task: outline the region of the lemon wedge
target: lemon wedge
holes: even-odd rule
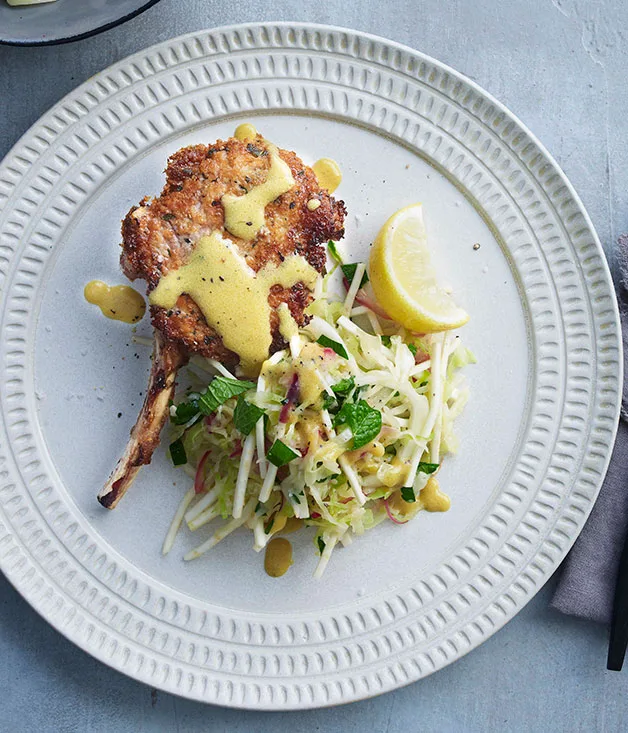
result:
[[[458,306],[438,281],[436,273],[431,261],[423,217],[422,204],[414,204],[401,209],[391,216],[380,231],[374,243],[370,256],[369,270],[370,280],[377,300],[391,318],[410,330],[419,333],[429,333],[458,328],[469,320],[468,314]]]

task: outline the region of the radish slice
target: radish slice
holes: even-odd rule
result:
[[[370,298],[363,290],[359,290],[355,298],[355,302],[370,309],[373,312],[380,317],[386,320],[392,320],[388,314],[382,309],[380,305]]]
[[[286,396],[286,402],[283,406],[280,413],[279,420],[280,423],[285,423],[288,421],[288,417],[290,410],[298,398],[299,390],[299,381],[298,374],[294,373],[292,380]]]
[[[408,522],[410,520],[399,520],[394,517],[389,507],[389,505],[387,499],[384,499],[384,505],[388,516],[390,520],[396,524],[401,525],[402,525]]]
[[[241,455],[242,453],[243,448],[242,447],[242,443],[240,439],[238,439],[235,444],[234,450],[233,451],[229,456],[230,458],[234,458]]]
[[[208,450],[202,457],[199,462],[197,468],[195,475],[194,484],[194,488],[195,494],[201,494],[204,490],[204,481],[203,470],[207,459],[210,453]]]

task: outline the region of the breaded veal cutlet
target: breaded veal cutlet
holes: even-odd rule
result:
[[[247,142],[232,138],[209,145],[197,145],[181,149],[170,157],[166,170],[166,183],[160,197],[153,199],[145,198],[129,211],[122,223],[121,269],[130,280],[146,280],[149,296],[164,276],[186,264],[200,239],[216,232],[232,242],[253,271],[280,264],[290,255],[300,255],[321,275],[325,274],[326,253],[324,243],[341,239],[344,233],[345,206],[320,186],[312,169],[304,164],[295,153],[275,148],[259,135]],[[238,367],[239,355],[226,348],[220,334],[208,324],[201,310],[192,298],[184,293],[179,296],[174,307],[167,309],[154,305],[150,308],[155,340],[150,378],[144,403],[124,453],[98,497],[104,507],[113,508],[129,487],[141,466],[149,463],[168,415],[169,403],[174,394],[177,371],[193,353],[216,360],[231,368]],[[273,149],[289,167],[295,183],[291,188],[266,205],[264,212],[265,225],[249,240],[236,237],[225,229],[225,210],[221,200],[224,195],[243,196],[268,179]],[[304,326],[308,319],[304,311],[312,299],[312,292],[302,281],[291,286],[272,285],[269,294],[271,342],[270,353],[286,348],[286,343],[279,331],[278,306],[285,302],[298,326]],[[246,318],[246,302],[242,302],[242,317]]]

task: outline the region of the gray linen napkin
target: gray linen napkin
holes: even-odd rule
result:
[[[550,606],[564,613],[604,623],[611,622],[614,594],[619,562],[623,546],[628,530],[628,364],[627,360],[628,352],[628,235],[621,235],[618,240],[620,266],[622,278],[617,290],[622,322],[625,377],[623,389],[622,410],[617,437],[607,475],[595,505],[582,532],[562,566],[562,574]]]

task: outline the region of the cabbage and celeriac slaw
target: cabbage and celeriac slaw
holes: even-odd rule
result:
[[[436,476],[445,455],[457,449],[453,423],[465,406],[469,392],[460,368],[475,360],[454,331],[417,335],[390,320],[370,295],[365,263],[344,265],[333,242],[329,242],[334,269],[319,282],[313,303],[305,311],[312,317],[306,327],[298,329],[285,304],[280,309],[281,332],[289,346],[265,361],[256,382],[239,380],[220,363],[194,357],[190,366],[195,383],[184,399],[171,407],[173,438],[169,452],[175,465],[182,465],[194,480],[176,512],[162,549],[168,553],[183,522],[192,532],[218,519],[222,524],[184,558],[197,559],[240,526],[252,530],[254,550],[263,550],[274,536],[305,527],[314,527],[313,545],[320,556],[314,575],[320,578],[337,544],[344,545],[386,519],[402,525],[423,509],[447,509],[448,499],[438,491]],[[330,281],[340,267],[347,293],[343,300],[330,295]],[[429,504],[434,495],[441,501]]]

